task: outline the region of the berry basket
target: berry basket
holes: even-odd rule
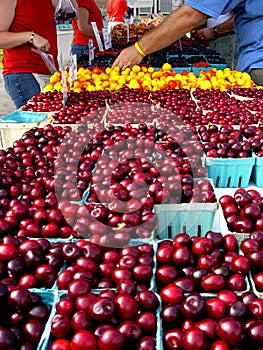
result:
[[[196,235],[201,236],[208,231],[212,229],[214,220],[215,213],[218,208],[218,203],[217,202],[213,203],[194,203],[170,204],[154,205],[155,212],[158,216],[158,221],[157,236],[159,239],[174,238],[175,235],[182,232],[185,232],[192,236]]]
[[[12,147],[14,141],[20,139],[24,133],[34,127],[43,127],[51,122],[52,118],[45,113],[30,112],[20,111],[16,111],[1,118],[0,119],[0,147],[4,149],[9,148],[7,147]]]
[[[159,345],[160,341],[158,337],[160,333],[159,326],[159,319],[160,321],[159,315],[161,310],[160,309],[160,302],[161,304],[160,298],[158,294],[154,293],[158,300],[159,304],[159,305],[155,311],[156,312],[148,310],[149,314],[151,312],[156,315],[156,330],[153,332],[147,332],[146,330],[146,335],[153,337],[154,340],[155,338],[156,344],[156,349],[160,349]],[[38,347],[37,350],[47,350],[49,349],[56,338],[51,334],[51,325],[52,319],[51,317],[49,325],[46,327],[45,334],[45,338],[41,345],[41,347]],[[68,293],[67,291],[63,291],[58,293],[57,303],[58,301],[62,299],[68,298]],[[101,323],[99,321],[95,322],[94,323],[94,319],[92,325],[88,330],[93,334],[95,327]],[[56,313],[56,306],[54,305],[52,313],[52,318]],[[124,346],[120,347],[117,348],[119,349],[125,349],[127,346],[127,342]],[[140,305],[139,307],[139,313],[145,311],[142,307],[140,311]],[[131,321],[129,320],[125,320],[119,319],[119,323],[126,321]],[[110,293],[110,290],[106,289],[105,288],[105,292],[109,291]],[[96,292],[93,294],[97,295],[100,294]],[[88,348],[84,347],[86,348],[84,349],[90,349]],[[73,332],[72,336],[75,333]],[[129,342],[129,339],[126,341]]]
[[[44,350],[48,348],[45,346],[47,335],[48,334],[49,334],[50,325],[52,318],[56,311],[55,306],[58,300],[59,295],[58,292],[54,291],[47,290],[31,289],[31,292],[34,292],[40,296],[43,303],[44,304],[48,306],[50,310],[50,314],[48,320],[45,325],[45,328],[38,344],[36,350]]]
[[[244,239],[249,237],[249,233],[234,232],[229,230],[226,220],[224,216],[223,211],[221,206],[219,206],[219,214],[220,230],[223,235],[232,234],[234,234],[236,237],[238,242],[240,242]]]
[[[261,157],[256,157],[255,160],[255,164],[253,168],[252,174],[252,178],[257,187],[263,187],[263,179],[262,175],[263,167],[263,158]]]
[[[205,164],[207,168],[208,173],[208,177],[213,179],[215,187],[223,187],[227,188],[234,187],[247,187],[251,176],[252,171],[255,161],[255,157],[253,154],[252,157],[240,158],[215,158],[205,157]]]
[[[258,290],[258,288],[257,288],[253,279],[253,276],[251,272],[249,275],[249,279],[251,287],[252,292],[253,292],[261,298],[263,298],[263,292],[262,290]]]
[[[224,315],[219,319],[207,316],[206,312],[204,312],[194,316],[192,315],[187,318],[187,317],[178,312],[179,318],[174,317],[175,320],[169,324],[169,321],[166,326],[160,315],[159,314],[158,322],[159,324],[157,337],[158,341],[156,349],[161,350],[166,350],[171,348],[169,345],[165,346],[164,339],[165,332],[171,332],[169,337],[166,338],[168,343],[173,344],[177,344],[181,345],[182,341],[182,335],[180,337],[180,332],[182,332],[182,328],[181,327],[184,321],[188,320],[188,322],[195,322],[195,325],[199,325],[192,328],[189,326],[190,333],[188,333],[188,343],[190,340],[190,343],[196,340],[197,338],[193,339],[190,335],[193,328],[194,331],[200,327],[200,329],[205,329],[204,333],[208,328],[202,328],[202,321],[203,319],[205,326],[208,319],[210,320],[214,320],[217,326],[215,332],[216,333],[215,337],[205,337],[207,342],[208,342],[204,349],[209,349],[213,347],[212,343],[214,344],[218,341],[218,337],[217,333],[219,328],[218,323],[222,320],[226,320],[227,323],[230,320],[237,320],[242,327],[244,333],[245,331],[245,322],[240,322],[238,318],[235,314],[232,307],[231,312],[234,316],[228,317],[226,310]],[[256,348],[260,347],[260,340],[257,344],[257,340],[253,340],[247,336],[243,338],[242,344],[239,348],[241,349]],[[206,294],[200,293],[200,297],[201,297],[208,303],[212,303],[219,299],[219,293],[212,294]],[[258,319],[256,316],[256,312],[252,312],[250,317],[252,322]],[[235,293],[238,301],[242,301],[242,294]],[[229,332],[229,339],[233,340],[233,331],[233,330]],[[182,304],[189,296],[185,295],[185,296],[181,304],[177,304],[181,306]],[[161,302],[161,312],[166,303]],[[192,345],[189,349],[195,349],[196,347]],[[234,348],[234,344],[228,348]],[[256,300],[261,297],[257,296]],[[177,348],[185,348],[181,346]],[[250,348],[249,343],[252,343]],[[187,330],[182,333],[185,334]],[[247,319],[244,317],[245,321]]]
[[[143,239],[131,239],[130,242],[125,245],[126,246],[136,246],[146,245],[144,244],[151,246],[153,254],[152,256],[153,260],[153,263],[151,277],[147,282],[143,282],[147,285],[147,289],[151,291],[155,292],[156,288],[155,276],[156,270],[156,242],[152,239],[145,240]],[[72,265],[65,262],[63,266],[60,270],[58,275],[69,268],[70,268],[75,265],[74,264]],[[96,286],[91,288],[91,291],[98,294],[101,290],[105,289],[105,287],[100,287]],[[61,293],[66,290],[62,289],[59,289],[59,287],[57,282],[56,280],[54,287],[51,288]],[[104,251],[115,249],[117,251],[121,249],[121,247],[117,248],[105,247],[103,247],[103,251]],[[96,272],[94,272],[94,277],[96,274],[96,278],[100,278],[102,277],[99,272],[99,266]],[[75,243],[79,241],[79,239],[73,238],[67,241],[70,242]],[[116,285],[114,286],[106,288],[109,289],[116,291],[117,290]],[[141,283],[140,281],[136,280],[136,278],[132,276],[132,280],[137,283]],[[87,241],[87,245],[91,241],[88,239],[84,239],[83,237],[82,242]],[[99,260],[98,262],[97,260],[98,265],[103,262],[103,260]]]

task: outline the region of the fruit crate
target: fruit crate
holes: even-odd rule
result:
[[[157,336],[158,342],[158,347],[156,347],[156,349],[161,350],[166,350],[169,348],[164,346],[163,337],[165,333],[164,327],[164,323],[162,320],[160,315],[159,314],[158,321],[158,332]],[[208,301],[214,298],[218,298],[218,294],[216,292],[215,294],[211,293],[207,294],[199,293],[205,300],[206,301]],[[258,345],[260,348],[260,344],[253,343],[253,346],[249,347],[248,342],[252,340],[246,340],[245,346],[240,347],[240,349],[258,349]],[[179,325],[175,321],[169,325],[168,324],[167,330],[172,330],[181,329]],[[204,314],[198,317],[194,318],[194,322],[196,323],[201,320],[207,320],[208,318],[213,319],[213,317],[209,317]],[[181,320],[177,322],[182,322],[188,319],[184,316],[180,315]],[[175,345],[177,341],[176,338],[171,336],[171,344],[174,339],[174,343]],[[251,319],[252,320],[257,320],[258,318],[252,314]],[[236,293],[238,300],[241,300],[241,294]],[[227,312],[226,310],[224,317],[220,318],[222,319],[227,317]],[[234,349],[234,345],[230,345],[229,349]],[[245,328],[245,322],[246,321],[242,322],[243,327]],[[217,335],[213,341],[216,341],[218,338]],[[233,319],[238,319],[238,317],[236,317],[232,316]],[[204,349],[210,349],[209,345]],[[210,345],[211,340],[212,339],[208,340],[208,341]],[[188,320],[192,320],[189,316]],[[195,349],[194,345],[191,349]],[[184,349],[184,347],[180,347],[180,349]],[[217,323],[220,320],[220,319],[217,319]],[[261,296],[257,295],[255,296],[259,297]],[[177,324],[175,327],[173,324]],[[179,339],[178,343],[180,343]],[[185,299],[187,296],[186,294]],[[244,345],[243,342],[242,345]],[[162,306],[161,309],[162,311]],[[245,343],[245,338],[244,341]]]
[[[178,277],[174,278],[172,282],[170,283],[175,283],[176,285],[176,281],[181,279],[181,278],[184,274],[183,270],[189,266],[190,268],[197,269],[198,267],[198,257],[193,255],[193,259],[191,263],[184,265],[179,266],[173,262],[172,262],[168,265],[175,267],[178,273]],[[198,282],[196,283],[195,284],[195,291],[201,294],[206,298],[212,295],[214,295],[218,292],[207,291],[201,287],[201,283],[200,281],[200,286]],[[238,295],[251,290],[250,273],[249,271],[249,274],[245,275],[244,278],[246,284],[245,289],[241,291],[239,290],[232,290]],[[156,252],[157,254],[159,248],[163,245],[166,246],[167,244],[173,246],[173,240],[167,239],[166,239],[158,241],[156,247]],[[166,287],[169,283],[161,285],[156,279],[156,292],[160,293],[162,289],[162,288]],[[167,264],[163,263],[165,264],[158,264],[158,261],[156,261],[156,271],[158,271],[158,268],[163,267]],[[223,261],[223,259],[224,250],[222,247],[218,249],[220,249],[220,253],[223,255],[219,259],[220,262],[222,258]],[[230,272],[227,278],[231,277],[234,273],[235,272]],[[230,289],[227,285],[226,278],[225,280],[226,284],[224,288],[225,289]],[[187,292],[185,292],[185,296],[186,295],[190,294]],[[238,253],[242,255],[244,254],[240,253]],[[220,264],[219,262],[217,263]]]
[[[263,157],[255,157],[255,163],[252,172],[252,178],[254,182],[257,187],[263,187],[263,175],[262,177],[263,169]]]
[[[214,219],[215,214],[218,208],[218,202],[212,203],[196,203],[168,204],[154,205],[154,212],[158,215],[158,219],[157,236],[159,239],[174,238],[175,235],[179,233],[185,232],[192,236],[203,236],[207,231],[212,230]]]
[[[204,67],[200,67],[192,66],[191,71],[197,76],[199,76],[199,73],[203,71],[211,70],[213,68],[210,66]]]
[[[129,243],[125,244],[128,245],[137,246],[145,244],[150,244],[148,245],[152,246],[153,252],[153,256],[152,254],[153,260],[152,275],[150,280],[147,284],[147,289],[154,292],[156,291],[156,283],[155,279],[156,267],[156,249],[157,245],[156,241],[152,238],[153,239],[131,239]],[[91,292],[99,294],[98,293],[102,290],[106,288],[104,288],[91,288]],[[54,285],[52,288],[60,293],[64,292],[64,290],[58,289],[58,286],[56,281]],[[72,265],[67,265],[66,261],[63,266],[59,271],[58,275],[69,266],[71,266]],[[71,242],[75,243],[75,242],[79,241],[79,239],[75,238],[70,238],[72,239],[67,240],[67,242]],[[118,249],[118,248],[104,247],[103,248],[104,252],[108,248],[109,250],[114,249]],[[116,286],[114,286],[106,289],[110,289],[116,291]],[[84,238],[80,240],[86,240],[84,241],[90,242],[90,240],[88,239],[84,239]]]
[[[233,234],[236,236],[238,242],[240,242],[244,239],[249,237],[249,233],[234,232],[229,230],[226,220],[224,216],[223,211],[221,206],[219,206],[219,211],[218,209],[219,215],[220,230],[222,234],[222,235]]]
[[[258,290],[253,279],[253,276],[251,272],[250,271],[249,278],[249,279],[251,287],[251,291],[253,292],[261,298],[263,298],[263,289],[262,291]]]
[[[43,332],[39,342],[37,346],[36,350],[42,350],[47,349],[45,346],[47,334],[49,331],[51,322],[56,310],[55,306],[58,300],[59,295],[58,292],[54,291],[47,290],[31,289],[30,292],[34,292],[40,296],[43,303],[48,306],[50,310],[50,314],[45,326],[44,332]]]
[[[45,113],[30,112],[20,111],[16,111],[1,118],[0,119],[0,147],[4,149],[9,148],[7,147],[12,147],[14,141],[19,140],[25,132],[29,130],[34,127],[43,127],[51,122],[52,118]]]
[[[53,127],[62,127],[62,128],[66,127],[70,127],[71,129],[71,131],[76,131],[81,130],[78,128],[84,127],[84,125],[80,124],[70,124],[64,123],[66,124],[62,123],[55,123],[53,122],[51,123]],[[85,127],[88,130],[93,130],[94,126],[94,124],[85,124]]]
[[[211,69],[214,68],[216,68],[218,70],[223,70],[228,67],[227,64],[221,63],[210,63],[211,65]]]
[[[62,291],[58,293],[58,296],[56,302],[53,307],[52,313],[49,324],[46,325],[44,334],[45,338],[43,342],[38,346],[37,350],[49,350],[51,347],[53,341],[54,343],[55,338],[51,333],[51,326],[52,318],[56,313],[56,305],[59,300],[69,297],[67,291]],[[156,332],[152,334],[151,332],[151,335],[155,338],[156,342],[156,349],[160,350],[159,343],[160,345],[160,341],[158,338],[159,333],[160,335],[159,326],[160,305],[156,310],[155,314],[156,314],[157,323]],[[160,304],[161,302],[160,298],[158,294],[154,293],[158,299]],[[123,350],[127,347],[127,343],[123,347],[117,349]],[[100,324],[98,321],[96,324],[93,319],[93,327],[95,323],[95,325],[95,326]],[[126,321],[124,320],[120,320],[120,322]],[[100,294],[96,292],[95,292],[94,294]],[[85,347],[86,350],[90,349]],[[105,289],[106,292],[109,289]]]
[[[166,350],[166,348],[164,345],[163,339],[165,332],[165,327],[161,317],[161,312],[158,315],[157,322],[157,334],[156,349],[161,350]],[[206,294],[208,295],[204,298],[207,299],[212,298],[216,296],[216,294]],[[161,311],[162,311],[162,307],[164,306],[162,301],[161,300],[160,311]],[[177,326],[173,328],[179,329],[181,329]],[[203,293],[198,293],[202,296],[204,296]],[[183,319],[184,316],[183,315],[179,316]],[[173,329],[172,328],[171,324],[169,329]],[[175,338],[175,345],[177,340]],[[186,295],[184,298],[185,299]]]
[[[189,65],[190,66],[181,67],[177,66],[172,68],[172,71],[173,69],[176,73],[177,74],[183,74],[181,73],[188,71],[186,72],[191,72],[191,66]]]
[[[252,157],[240,158],[215,158],[205,157],[205,165],[207,169],[208,173],[208,177],[213,179],[215,187],[222,187],[227,188],[236,187],[247,187],[251,176],[253,167],[255,163],[255,157],[253,154]]]

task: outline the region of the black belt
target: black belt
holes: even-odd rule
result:
[[[225,37],[230,36],[235,34],[235,31],[233,31],[229,32],[220,34],[217,33],[215,36],[215,39],[222,37]]]

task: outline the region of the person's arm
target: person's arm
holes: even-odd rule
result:
[[[218,34],[223,34],[234,31],[234,17],[232,16],[226,21],[214,27],[213,28],[213,32],[216,32]]]
[[[234,30],[234,21],[233,16],[226,21],[214,27],[204,28],[197,30],[196,30],[193,32],[194,36],[194,38],[198,40],[203,41],[214,39],[216,39],[217,35],[233,32]]]
[[[175,10],[169,15],[156,27],[149,32],[143,35],[143,36],[138,43],[142,53],[149,54],[168,46],[182,37],[182,36],[203,24],[207,22],[207,15],[186,5],[183,6]],[[118,66],[122,69],[132,66],[141,62],[144,56],[139,53],[134,45],[132,45],[122,51],[113,64],[112,67]]]
[[[17,0],[0,0],[0,13],[5,14],[0,17],[0,48],[4,49],[13,48],[27,43],[31,43],[33,45],[37,48],[43,51],[48,51],[50,47],[49,41],[36,33],[32,31],[19,32],[19,33],[10,32],[9,29],[15,17],[15,13],[17,4]]]
[[[89,17],[89,12],[86,8],[82,7],[80,7],[79,10],[79,14],[77,22],[79,30],[85,34],[89,36],[95,36],[92,26],[88,23]]]
[[[12,33],[8,31],[14,18],[15,14],[16,7],[17,1],[15,0],[4,0],[0,1],[0,13],[5,14],[0,16],[0,48],[3,48],[2,49],[15,47],[26,43],[30,41],[31,37],[31,32]]]
[[[209,28],[205,27],[207,28],[203,28],[196,30],[195,29],[192,33],[193,38],[199,41],[204,42],[208,40],[210,40],[214,38],[214,32],[213,28]]]

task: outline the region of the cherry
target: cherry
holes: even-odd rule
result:
[[[110,329],[105,329],[102,333],[98,341],[98,345],[101,350],[113,350],[113,349],[117,350],[122,349],[126,342],[126,336],[118,331],[114,329],[108,328]],[[77,347],[76,349],[73,350],[77,350]]]
[[[193,292],[183,300],[182,305],[182,312],[184,316],[191,319],[195,319],[199,318],[204,311],[205,309],[205,299],[199,294],[195,292]]]
[[[205,332],[200,329],[196,327],[193,327],[185,331],[185,333],[183,337],[183,345],[186,350],[194,349],[199,350],[203,350],[207,349],[207,337]]]
[[[174,329],[166,331],[163,336],[163,342],[166,349],[170,350],[178,348],[179,349],[183,347],[183,339],[184,333],[182,330],[175,328]]]
[[[73,336],[70,343],[70,349],[75,350],[77,350],[87,348],[91,350],[96,350],[97,348],[97,341],[95,336],[88,330],[78,330]]]
[[[51,333],[56,339],[65,338],[65,339],[70,335],[71,329],[71,319],[69,315],[65,313],[56,313],[52,319],[51,326]]]
[[[227,317],[218,321],[217,332],[218,335],[220,339],[226,341],[228,344],[232,345],[236,345],[240,343],[244,337],[244,333],[242,325],[239,321],[232,317]]]
[[[105,322],[110,320],[113,316],[115,312],[115,305],[113,300],[109,298],[105,297],[100,297],[93,301],[94,302],[90,305],[89,312],[91,316],[91,317],[99,322]]]
[[[32,319],[30,320],[29,320],[25,323],[24,328],[25,335],[28,341],[33,343],[36,344],[38,343],[44,330],[44,325],[42,321],[36,319]]]
[[[134,296],[128,295],[118,295],[115,299],[114,301],[117,313],[119,318],[123,320],[127,320],[135,318],[137,314],[138,310],[138,304]]]
[[[224,317],[226,312],[226,305],[224,301],[216,297],[214,297],[206,300],[205,304],[206,312],[207,316],[217,319],[220,319]]]
[[[179,273],[175,266],[165,265],[157,268],[155,278],[156,276],[156,281],[162,285],[166,285],[173,282],[179,277]]]
[[[182,301],[184,297],[184,294],[182,289],[174,284],[175,283],[171,283],[162,288],[160,292],[160,296],[163,302],[168,303],[177,303]]]

